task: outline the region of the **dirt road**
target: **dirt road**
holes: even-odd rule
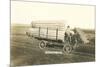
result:
[[[69,55],[57,54],[45,54],[45,52],[43,50],[39,49],[38,45],[39,41],[34,39],[34,38],[32,39],[28,37],[24,34],[20,34],[20,31],[19,31],[15,29],[13,29],[19,32],[17,33],[15,32],[11,34],[11,64],[12,64],[16,66],[20,66],[25,65],[23,66],[28,65],[33,65],[48,64],[52,64],[69,63],[84,62],[95,61],[95,56],[96,55],[87,53],[79,52],[74,52],[74,53]],[[24,31],[25,33],[25,30],[24,29],[20,29],[22,33]]]

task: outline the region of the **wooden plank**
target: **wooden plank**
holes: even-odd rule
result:
[[[40,26],[39,28],[39,38],[40,36]]]
[[[58,27],[56,30],[56,41],[58,38]]]
[[[48,38],[48,28],[47,26],[46,38]]]
[[[44,28],[39,27],[37,28],[32,28],[28,30],[29,34],[33,37],[37,37],[43,39],[57,40],[61,40],[64,41],[64,32],[66,31],[63,30],[61,31],[57,29],[53,30],[52,30],[49,28],[44,29]]]
[[[33,26],[31,27],[38,27],[47,28],[47,27],[51,29],[55,29],[58,28],[60,30],[64,29],[65,25],[65,21],[59,20],[60,21],[56,20],[42,20],[38,21],[32,21],[31,25]]]

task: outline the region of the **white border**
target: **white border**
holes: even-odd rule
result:
[[[9,67],[10,61],[10,0],[0,0],[0,67]],[[63,64],[59,64],[45,65],[37,65],[33,67],[39,66],[42,67],[40,66],[47,67],[53,66],[58,67],[67,67],[65,66],[70,67],[68,66],[72,67],[76,67],[74,66],[81,67],[79,66],[83,67],[85,66],[88,67],[99,67],[99,62],[100,62],[99,60],[100,58],[99,59],[100,55],[99,51],[100,51],[99,39],[100,41],[99,37],[100,33],[99,30],[100,24],[99,26],[100,21],[99,23],[100,19],[100,12],[99,7],[100,9],[99,5],[100,7],[99,2],[100,4],[99,0],[32,0],[34,1],[38,1],[51,2],[66,3],[82,4],[96,5],[96,35],[97,33],[96,38],[96,62],[77,63]],[[31,67],[33,66],[29,66],[27,67]]]
[[[9,61],[10,53],[10,49],[9,51],[10,47],[9,44],[10,46],[10,31],[9,33],[10,27],[10,22],[9,24],[10,20],[10,8],[9,10],[10,6],[10,1],[8,0],[0,0],[0,67],[8,67],[9,65],[10,59]]]

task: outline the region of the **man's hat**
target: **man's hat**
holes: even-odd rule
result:
[[[68,28],[70,28],[69,24],[67,27]]]

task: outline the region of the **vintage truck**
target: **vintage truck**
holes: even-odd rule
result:
[[[41,49],[49,48],[62,49],[62,52],[65,54],[70,54],[77,46],[78,48],[78,44],[81,43],[81,44],[84,43],[88,43],[89,42],[84,33],[84,32],[81,31],[81,29],[77,28],[72,29],[73,32],[74,30],[75,34],[70,36],[70,40],[65,40],[65,31],[66,27],[64,23],[59,21],[60,22],[54,21],[56,22],[51,21],[47,22],[49,21],[44,21],[40,22],[42,21],[37,22],[39,21],[35,21],[31,23],[31,26],[33,26],[29,29],[28,30],[26,33],[27,36],[30,37],[34,38],[38,40],[40,40],[39,47]],[[59,48],[54,48],[57,47]]]

